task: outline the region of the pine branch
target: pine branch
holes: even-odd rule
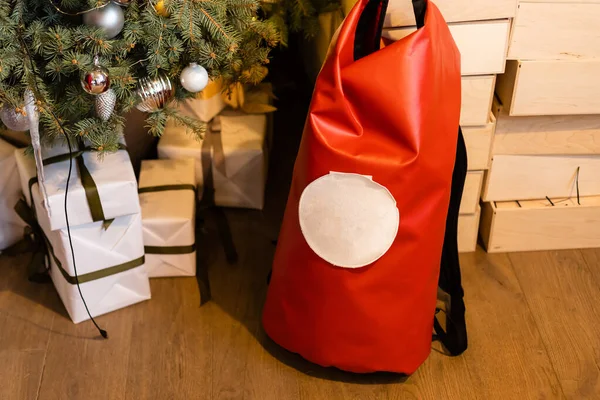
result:
[[[25,89],[33,90],[39,104],[42,141],[46,143],[68,135],[74,137],[82,135],[89,139],[100,154],[113,150],[122,134],[124,123],[123,114],[135,107],[137,100],[136,86],[140,78],[154,75],[160,72],[169,74],[178,100],[194,96],[179,86],[179,73],[191,62],[196,62],[206,67],[212,79],[222,78],[225,83],[238,82],[260,82],[266,75],[269,52],[284,36],[280,35],[285,26],[284,11],[273,5],[269,11],[261,10],[259,0],[164,0],[168,15],[159,15],[153,6],[158,0],[133,1],[123,9],[126,17],[123,32],[113,39],[107,41],[101,29],[81,24],[78,19],[57,12],[49,0],[0,0],[0,103],[16,108],[23,106]],[[80,82],[82,74],[94,67],[93,56],[99,55],[99,63],[108,69],[112,88],[118,98],[115,110],[109,121],[101,121],[95,114],[95,97],[84,92]],[[169,106],[146,116],[150,134],[161,135],[168,119],[185,126],[199,138],[204,132],[205,124],[178,113],[175,107]],[[70,12],[77,12],[104,4],[110,0],[53,0],[60,9]],[[310,2],[315,0],[297,0]]]

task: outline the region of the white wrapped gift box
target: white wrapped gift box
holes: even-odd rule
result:
[[[198,93],[195,98],[189,98],[179,104],[178,109],[182,114],[192,117],[204,122],[209,122],[224,109],[226,105],[221,93],[222,87],[220,81],[211,81],[204,90]]]
[[[105,219],[109,219],[140,212],[137,190],[137,183],[129,155],[125,149],[104,155],[100,160],[97,153],[92,151],[85,151],[81,157],[96,186]],[[64,207],[64,201],[66,182],[69,170],[69,158],[65,160],[44,166],[45,186],[48,197],[48,203],[45,211],[49,217],[49,225],[51,230],[66,228],[66,221]],[[71,178],[69,184],[68,212],[70,225],[75,226],[94,222],[91,210],[81,178],[81,171],[77,164],[77,159],[73,157]],[[67,156],[69,152],[66,144],[43,149],[43,157],[46,162],[61,156]],[[28,178],[21,177],[21,187],[28,188]],[[30,202],[28,190],[25,194],[27,201]],[[73,153],[78,151],[73,145]]]
[[[195,187],[196,183],[194,158],[174,160],[142,160],[139,184],[139,188],[147,269],[150,277],[186,276],[196,276],[195,209],[196,202]]]
[[[14,155],[15,147],[0,138],[0,250],[7,248],[23,238],[25,224],[14,211],[14,207],[21,196],[21,188]]]
[[[136,213],[117,217],[106,227],[103,221],[71,226],[71,236],[80,285],[82,292],[92,316],[98,316],[150,298],[150,288],[146,268],[144,264],[144,252],[141,213]],[[89,319],[76,285],[75,272],[66,228],[51,230],[50,219],[42,204],[42,198],[38,184],[32,184],[31,191],[37,219],[51,246],[52,262],[50,274],[54,284],[72,320],[76,323]],[[32,157],[25,156],[22,151],[16,150],[15,156],[24,192],[29,194],[29,182],[36,174],[35,163]]]
[[[268,150],[266,142],[267,118],[266,114],[244,114],[236,111],[219,116],[220,133],[209,127],[204,140],[200,141],[185,133],[185,126],[168,125],[158,144],[158,158],[169,159],[194,158],[196,162],[196,178],[199,194],[202,194],[205,177],[208,173],[208,165],[212,173],[212,182],[214,186],[214,202],[218,206],[262,209],[264,204],[264,194],[268,165]]]

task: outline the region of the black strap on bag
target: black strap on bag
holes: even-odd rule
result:
[[[456,157],[452,179],[451,194],[441,261],[439,280],[438,299],[445,303],[445,309],[438,309],[434,320],[435,340],[439,340],[451,356],[461,355],[467,348],[468,344],[465,317],[464,291],[462,287],[457,238],[459,211],[465,181],[467,173],[467,158],[466,147],[460,126],[456,152]],[[443,329],[437,318],[445,314],[446,330]]]
[[[367,3],[360,17],[356,27],[354,45],[354,60],[358,60],[380,49],[380,43],[386,12],[388,5],[388,0],[372,0]],[[427,5],[427,1],[423,0],[412,0],[413,7],[417,29],[423,28],[425,21],[425,17]]]

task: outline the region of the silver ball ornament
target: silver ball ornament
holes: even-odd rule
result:
[[[138,97],[139,102],[136,106],[137,109],[144,112],[154,112],[163,108],[174,96],[175,92],[171,82],[167,75],[163,74],[159,74],[156,78],[145,77],[139,80],[136,93]]]
[[[99,65],[95,65],[90,71],[84,73],[81,79],[81,84],[83,88],[88,94],[97,95],[106,92],[110,87],[110,79],[108,70],[106,68]]]
[[[180,81],[183,88],[190,92],[194,93],[198,92],[202,90],[207,86],[209,81],[209,77],[207,72],[205,68],[201,66],[196,63],[190,63],[189,66],[185,67],[181,73],[180,77]]]
[[[0,109],[0,119],[8,129],[15,131],[26,131],[30,129],[30,125],[28,117],[18,112],[12,107],[5,106]]]
[[[108,40],[117,36],[122,30],[124,26],[124,13],[120,6],[111,2],[107,5],[105,7],[87,12],[83,16],[83,20],[86,25],[102,28]]]

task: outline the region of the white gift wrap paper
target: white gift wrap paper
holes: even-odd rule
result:
[[[191,158],[172,160],[148,160],[142,161],[139,184],[142,215],[144,242],[146,249],[146,265],[150,277],[184,276],[196,276],[196,250],[192,250],[195,246],[195,215],[196,195],[192,187],[196,185],[195,168],[195,160]],[[189,188],[183,189],[153,191],[157,188],[169,189],[178,186],[185,186]],[[162,251],[181,254],[156,254]],[[152,190],[147,193],[144,189]]]
[[[1,139],[0,140],[0,251],[14,244],[23,238],[25,224],[14,211],[14,207],[21,196],[21,187],[15,159],[15,147]],[[24,150],[16,150],[21,152]]]
[[[81,283],[82,292],[93,316],[101,315],[150,298],[150,288],[146,268],[143,264],[144,251],[141,214],[137,213],[116,218],[105,230],[102,221],[71,227],[71,236],[78,274],[82,281],[86,281],[86,274],[105,274],[107,270],[111,271],[117,266],[136,260],[139,266],[100,278]],[[50,219],[42,206],[42,198],[37,184],[32,186],[33,202],[39,223],[50,243],[54,254],[71,281],[70,283],[52,259],[51,275],[54,284],[72,320],[77,323],[89,318],[85,310],[74,281],[75,269],[73,265],[68,236],[66,228],[52,231],[50,227]],[[36,174],[35,161],[18,150],[15,155],[20,176],[28,193],[28,181]]]
[[[142,266],[96,280],[80,284],[80,286],[91,315],[95,317],[115,311],[151,298],[149,282],[146,267]],[[52,258],[50,274],[54,285],[72,321],[77,324],[89,319],[76,285],[72,285],[65,280]]]
[[[184,115],[192,117],[204,122],[208,122],[221,112],[226,106],[221,93],[221,86],[215,82],[211,82],[196,98],[187,99],[179,104],[178,111]],[[217,85],[214,88],[213,85]]]
[[[112,153],[105,154],[100,160],[96,152],[86,152],[82,155],[85,165],[90,172],[98,191],[106,220],[125,215],[140,213],[137,191],[137,183],[129,155],[125,149]],[[66,181],[69,169],[69,160],[45,166],[45,185],[48,196],[48,211],[50,222],[50,229],[55,230],[67,227],[64,209],[64,200]],[[92,216],[84,188],[80,178],[80,172],[75,159],[72,159],[72,175],[69,184],[68,214],[71,227],[94,222]],[[50,157],[69,153],[67,145],[61,145],[50,148],[43,148],[43,158],[46,159]],[[78,151],[76,145],[72,143],[72,152]],[[25,182],[22,182],[22,188],[26,187]]]
[[[200,195],[204,181],[204,172],[202,166],[202,157],[210,157],[212,165],[212,174],[215,192],[215,204],[220,206],[262,209],[264,204],[264,193],[266,181],[268,164],[268,150],[266,144],[267,118],[266,114],[242,114],[236,113],[232,115],[219,115],[220,132],[215,132],[209,129],[203,141],[198,141],[191,136],[185,134],[185,127],[177,126],[173,124],[168,125],[158,144],[158,154],[160,158],[169,159],[177,159],[193,157],[196,161],[196,179]]]
[[[203,185],[203,175],[201,158],[202,152],[202,141],[197,140],[190,134],[186,134],[185,127],[177,126],[172,123],[168,123],[166,128],[158,143],[158,157],[161,159],[188,159],[190,158],[194,160],[196,185],[200,196]]]

